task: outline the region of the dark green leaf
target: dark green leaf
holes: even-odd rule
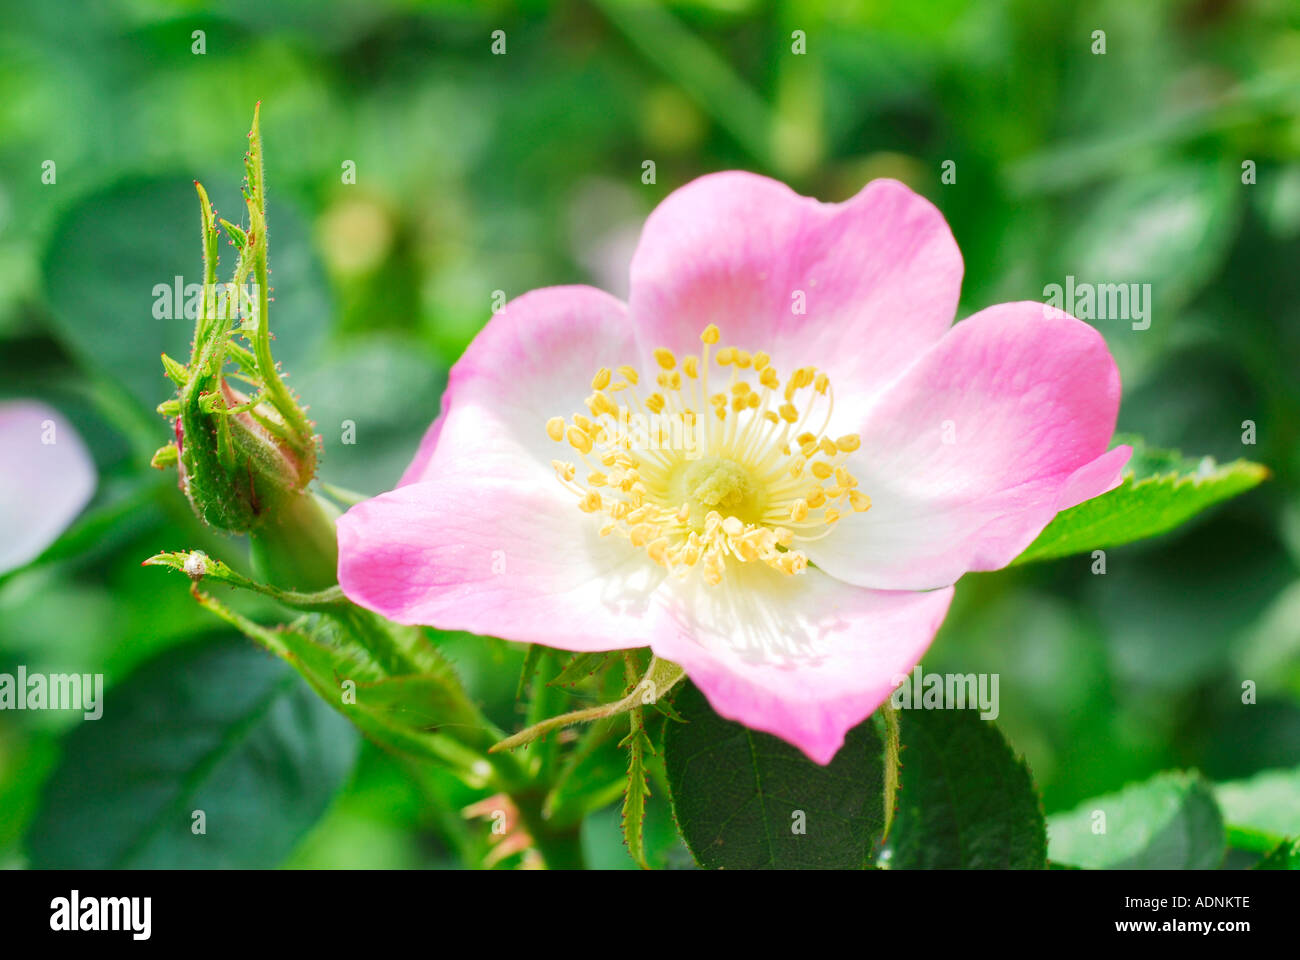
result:
[[[1038,869],[1045,866],[1046,838],[1040,803],[1027,764],[1015,754],[996,726],[973,710],[910,710],[900,710],[900,732],[903,749],[899,806],[892,834],[890,864],[891,868]]]
[[[765,868],[862,868],[870,864],[873,847],[883,827],[883,746],[870,719],[849,732],[843,747],[827,767],[815,764],[796,748],[779,739],[718,717],[695,686],[688,683],[678,694],[674,703],[685,722],[669,722],[665,732],[665,757],[673,807],[685,841],[698,862],[706,868],[746,869]]]
[[[358,737],[346,719],[325,705],[289,667],[241,639],[169,651],[108,693],[101,719],[81,723],[66,740],[63,761],[49,782],[40,811],[27,838],[32,866],[43,868],[266,868],[277,866],[321,815],[346,778],[357,755]],[[196,811],[203,811],[205,833],[194,833]]]

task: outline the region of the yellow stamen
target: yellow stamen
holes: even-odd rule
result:
[[[585,398],[586,412],[545,419],[545,433],[555,442],[566,441],[578,454],[578,463],[551,461],[557,477],[577,498],[579,510],[600,517],[599,535],[621,537],[675,577],[700,576],[706,584],[720,584],[734,564],[760,563],[781,575],[800,575],[809,563],[799,544],[826,536],[846,512],[864,513],[872,504],[850,471],[846,457],[861,447],[858,434],[835,437],[825,432],[834,417],[834,394],[828,374],[811,366],[793,368],[782,386],[770,353],[731,346],[710,350],[721,340],[719,328],[710,324],[700,335],[703,353],[678,356],[666,346],[653,351],[657,391],[642,399],[635,389],[641,379],[633,366],[601,367],[590,380],[592,393]],[[709,361],[715,358],[720,366],[732,368],[726,381],[710,392]],[[713,418],[699,417],[699,404],[714,410]],[[636,424],[645,419],[646,430],[638,434]],[[585,482],[575,479],[581,466]]]

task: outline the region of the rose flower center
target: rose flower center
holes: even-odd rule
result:
[[[809,561],[798,545],[827,535],[845,510],[866,511],[871,505],[844,463],[861,442],[855,434],[832,439],[826,434],[835,404],[828,376],[812,367],[797,368],[783,382],[767,354],[727,346],[710,355],[721,334],[712,324],[701,335],[703,354],[678,358],[666,348],[655,350],[657,389],[642,398],[640,373],[628,365],[596,372],[586,403],[590,416],[552,417],[545,425],[551,440],[568,443],[579,459],[551,461],[561,482],[577,496],[579,510],[604,517],[600,535],[620,535],[675,575],[685,576],[698,566],[708,584],[720,584],[728,563],[762,562],[788,576],[802,572]],[[709,393],[710,360],[726,371],[726,389]]]

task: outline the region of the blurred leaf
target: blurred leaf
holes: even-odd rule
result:
[[[297,372],[291,384],[302,394],[322,440],[321,476],[342,486],[373,495],[393,488],[416,453],[423,434],[439,413],[439,398],[446,374],[418,344],[395,337],[369,335],[364,341],[350,343],[332,354],[330,358]]]
[[[596,721],[583,729],[566,757],[546,799],[542,812],[547,819],[561,826],[575,822],[616,800],[626,788],[628,762],[613,735],[621,727],[621,718],[613,717]]]
[[[900,711],[900,730],[903,749],[899,807],[894,826],[889,867],[896,869],[1040,869],[1045,866],[1046,840],[1040,803],[1027,764],[1017,757],[992,721],[982,720],[977,710],[936,710],[910,709]]]
[[[665,759],[674,813],[686,843],[701,866],[712,869],[801,868],[862,869],[870,864],[874,845],[883,828],[883,745],[870,719],[850,731],[843,746],[828,766],[816,765],[799,750],[777,738],[720,718],[693,684],[688,684],[677,696],[674,704],[686,723],[669,722],[665,734]]]
[[[1052,861],[1088,869],[1215,869],[1222,863],[1225,846],[1224,823],[1211,786],[1196,773],[1162,773],[1150,780],[1128,786],[1123,791],[1087,800],[1074,810],[1049,817],[1050,855]]]
[[[48,784],[41,810],[28,835],[31,865],[41,868],[267,868],[277,866],[324,811],[346,778],[357,755],[358,739],[349,723],[322,703],[286,666],[240,639],[170,651],[115,688],[99,720],[84,722],[67,737],[62,762]],[[193,833],[195,811],[204,813],[206,833]]]
[[[1107,493],[1061,512],[1014,562],[1018,564],[1120,545],[1170,531],[1207,507],[1251,489],[1269,476],[1268,469],[1243,459],[1222,465],[1207,457],[1196,460],[1184,458],[1177,452],[1148,448],[1138,439],[1116,438],[1134,444],[1134,451],[1120,486]]]
[[[1151,322],[1173,322],[1173,311],[1214,275],[1234,236],[1240,186],[1239,172],[1201,164],[1166,165],[1122,180],[1088,205],[1073,231],[1067,235],[1060,257],[1061,270],[1086,283],[1151,283],[1156,315]],[[1123,330],[1130,329],[1128,318],[1117,318],[1124,321]]]
[[[1300,767],[1291,769],[1264,771],[1248,779],[1217,784],[1215,793],[1225,821],[1233,827],[1246,827],[1271,834],[1278,838],[1300,836]]]

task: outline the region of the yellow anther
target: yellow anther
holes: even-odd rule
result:
[[[834,472],[836,482],[838,486],[846,490],[850,489],[857,486],[857,480],[851,475],[847,469],[842,466],[836,466]]]
[[[690,505],[687,503],[682,503],[676,514],[676,518],[679,523],[685,523],[689,520],[690,512]]]
[[[717,393],[710,396],[710,402],[716,406],[723,406],[726,404],[727,400],[726,394],[722,393]]]
[[[791,520],[798,522],[805,520],[808,516],[809,508],[807,501],[803,499],[797,499],[791,507],[790,516]]]
[[[658,527],[650,524],[638,524],[631,529],[630,534],[630,539],[633,546],[640,547],[646,544],[659,533]]]
[[[728,516],[723,520],[722,525],[723,532],[732,537],[740,536],[744,529],[744,524],[739,518],[732,516]]]
[[[694,355],[686,355],[682,361],[682,372],[688,377],[694,379],[698,377],[699,365],[699,358]]]
[[[838,449],[833,441],[826,437],[822,437],[818,444],[820,451],[828,457],[833,457],[838,453]]]
[[[770,355],[763,351],[759,351],[754,354],[752,359],[753,367],[756,371],[761,371],[769,365],[770,361]]]
[[[802,474],[807,462],[803,457],[798,457],[791,462],[789,469],[789,473],[792,478],[799,478]]]
[[[546,430],[547,434],[553,441],[558,442],[563,440],[565,433],[565,419],[557,416],[549,418],[546,424]]]
[[[713,324],[709,324],[702,333],[700,337],[701,341],[706,344],[716,344],[720,339],[720,332],[718,327]]]
[[[780,418],[775,411],[768,410],[763,414],[764,418],[773,424],[777,424],[780,422]]]
[[[829,524],[834,523],[840,518],[840,514],[836,509],[828,507],[826,508],[824,516],[825,522]]]
[[[636,370],[630,366],[624,365],[617,368],[619,374],[627,380],[631,384],[635,386],[639,381],[639,376]]]
[[[850,490],[848,496],[851,507],[856,512],[864,512],[871,508],[871,498],[857,490]]]
[[[811,464],[811,471],[816,478],[823,480],[827,479],[832,476],[833,472],[832,468],[824,462],[817,461]]]
[[[798,411],[791,402],[780,405],[779,412],[780,416],[789,423],[793,423],[797,421],[799,417]]]
[[[601,509],[602,505],[602,499],[599,493],[593,490],[588,492],[579,504],[579,508],[585,512],[589,513],[593,513]]]
[[[576,468],[574,464],[552,459],[551,465],[562,481],[570,482],[574,479],[576,472]]]
[[[749,384],[743,381],[739,381],[731,386],[731,391],[734,395],[743,396],[751,390]]]
[[[660,387],[667,390],[676,390],[680,388],[681,382],[681,376],[677,370],[660,372],[657,378],[657,382]]]
[[[818,373],[814,382],[814,389],[820,394],[825,394],[829,385],[829,379],[828,375],[824,373]]]
[[[743,394],[733,397],[732,403],[732,407],[737,413],[747,408],[748,404],[745,396]]]
[[[658,393],[653,393],[645,402],[645,406],[654,413],[658,413],[662,412],[666,402],[663,396]]]
[[[835,442],[838,449],[844,452],[852,452],[858,450],[861,442],[859,435],[854,434],[850,434],[838,438]]]
[[[604,414],[617,418],[619,413],[617,405],[605,394],[601,392],[597,392],[587,398],[587,404],[593,415],[598,417]]]
[[[760,383],[765,387],[769,389],[774,390],[778,388],[780,384],[775,368],[768,366],[761,371],[760,378]]]
[[[661,347],[654,350],[654,356],[660,367],[666,370],[672,370],[676,365],[676,359],[672,351],[666,348]]]
[[[612,377],[612,373],[610,369],[606,368],[601,368],[593,378],[591,385],[592,389],[598,391],[605,389],[610,384]]]
[[[667,566],[667,550],[670,544],[670,540],[666,537],[659,537],[647,546],[647,553],[653,561],[662,566]]]
[[[593,441],[591,437],[576,426],[572,426],[568,428],[566,436],[570,444],[581,453],[584,455],[591,452],[593,445]]]
[[[605,486],[608,482],[608,477],[604,474],[597,471],[593,471],[588,476],[587,481],[588,485],[595,487]]]
[[[807,500],[809,507],[815,509],[821,507],[826,501],[826,494],[822,487],[816,487],[807,495]]]
[[[720,349],[716,356],[717,364],[725,366],[730,364],[735,360],[736,352],[736,347],[729,346]]]
[[[737,367],[744,369],[750,368],[752,362],[752,357],[750,353],[746,351],[737,349],[735,356],[735,363]]]

